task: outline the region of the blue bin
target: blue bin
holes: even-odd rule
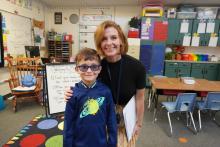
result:
[[[4,101],[3,96],[0,95],[0,110],[3,110],[5,108],[5,104]]]

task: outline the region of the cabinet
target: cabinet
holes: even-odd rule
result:
[[[192,77],[201,79],[214,80],[220,80],[220,65],[216,63],[198,63],[182,62],[178,62],[166,61],[165,64],[165,70],[164,75],[170,77],[183,77],[187,76],[188,77]]]
[[[181,45],[183,44],[183,39],[186,34],[190,34],[191,35],[192,28],[193,24],[193,20],[189,20],[175,19],[168,19],[168,38],[166,43],[168,44]],[[188,32],[182,33],[180,32],[182,23],[188,23]]]
[[[213,34],[214,33],[219,37],[217,46],[220,46],[220,34],[219,30],[220,26],[220,21],[219,19],[209,20],[189,19],[191,20],[173,19],[168,19],[168,38],[166,43],[172,45],[182,45],[184,36],[187,35],[193,37],[193,35],[197,34],[199,25],[201,23],[205,23],[206,29],[204,29],[204,33],[199,33],[200,40],[199,41],[199,46],[207,46],[209,45],[209,41],[212,33],[206,33],[207,25],[209,28],[208,23],[215,23],[214,30]],[[180,32],[181,28],[181,26],[184,22],[188,23],[188,32],[182,33]]]
[[[51,56],[55,57],[58,61],[63,62],[68,62],[70,57],[72,56],[72,48],[71,50],[72,43],[69,41],[60,41],[48,40],[48,53],[50,58]]]
[[[198,28],[200,23],[204,23],[206,24],[206,28],[207,30],[208,24],[209,23],[213,23],[215,24],[214,28],[214,32],[212,32],[216,34],[216,36],[219,36],[219,29],[220,21],[219,19],[211,20],[201,20],[197,19],[193,21],[193,25],[192,34],[194,34],[198,32]],[[205,31],[204,33],[199,33],[200,40],[199,42],[199,46],[207,46],[209,45],[209,41],[212,33],[206,33],[206,30]]]
[[[220,81],[220,63],[218,66],[218,74],[217,78],[219,79],[216,80]]]
[[[154,75],[162,75],[163,73],[164,64],[165,52],[165,43],[163,42],[154,42],[146,40],[141,40],[140,55],[140,60],[145,67],[147,74]]]
[[[218,72],[218,64],[212,63],[192,63],[191,76],[197,78],[202,78],[210,80],[217,80]]]
[[[165,62],[165,76],[170,77],[189,77],[190,75],[191,67],[191,63],[183,62]]]

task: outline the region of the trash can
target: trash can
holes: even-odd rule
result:
[[[3,96],[0,95],[0,111],[4,109],[5,108],[5,104],[4,101]]]

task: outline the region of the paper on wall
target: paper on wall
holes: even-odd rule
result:
[[[206,25],[206,23],[202,22],[201,21],[198,25],[198,28],[197,33],[205,33]]]
[[[191,44],[191,46],[195,46],[195,47],[199,46],[200,39],[201,38],[197,36],[193,36]]]
[[[189,23],[187,22],[182,22],[181,24],[180,33],[188,33],[189,25]]]
[[[209,43],[208,46],[212,47],[216,47],[217,46],[218,38],[219,37],[210,37]]]
[[[214,33],[215,23],[213,22],[209,22],[208,24],[207,22],[206,33]]]
[[[191,36],[189,36],[185,35],[183,39],[183,44],[181,45],[186,46],[190,46],[191,38]]]

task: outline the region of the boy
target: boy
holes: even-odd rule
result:
[[[76,57],[76,66],[75,70],[81,76],[81,81],[71,88],[74,92],[73,95],[66,105],[64,125],[64,147],[116,147],[117,141],[117,130],[115,110],[114,104],[111,93],[109,88],[102,83],[96,80],[101,70],[100,64],[101,60],[95,49],[85,48],[78,53]]]

